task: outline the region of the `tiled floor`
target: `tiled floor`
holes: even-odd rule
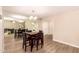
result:
[[[39,50],[37,52],[36,48],[34,48],[32,53],[77,53],[79,52],[79,48],[72,47],[64,44],[58,43],[52,40],[52,38],[48,36],[45,36],[44,41],[44,47],[42,48],[41,49],[39,45]],[[14,39],[13,35],[5,35],[4,43],[5,47],[4,49],[5,51],[3,52],[8,53],[31,53],[30,51],[30,47],[27,48],[27,52],[24,52],[23,48],[22,50],[22,39],[21,38],[17,39]]]

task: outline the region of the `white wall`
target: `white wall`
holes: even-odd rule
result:
[[[0,19],[0,52],[3,52],[4,48],[3,47],[3,21],[4,20]],[[0,15],[2,15],[2,7],[0,7]]]
[[[76,47],[78,47],[79,49],[79,10],[77,10],[75,11],[67,12],[56,16],[52,19],[54,19],[54,39],[52,40],[56,41],[66,44]]]
[[[53,35],[54,22],[54,19],[51,17],[46,17],[48,18],[44,18],[42,21],[42,29],[44,33],[44,35]]]
[[[73,10],[75,11],[64,12],[66,13],[61,13],[57,15],[48,17],[43,19],[42,22],[42,30],[43,30],[45,35],[48,34],[52,34],[53,36],[53,40],[58,42],[62,43],[76,47],[78,47],[79,49],[79,10]]]

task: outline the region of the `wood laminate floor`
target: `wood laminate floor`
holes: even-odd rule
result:
[[[38,52],[34,46],[34,48],[32,53],[77,53],[79,52],[79,48],[72,47],[67,45],[63,44],[53,41],[51,37],[49,36],[45,36],[44,41],[44,47],[42,48],[41,49],[39,45],[39,48]],[[24,52],[23,48],[22,50],[22,39],[21,38],[17,39],[14,39],[13,35],[5,35],[4,42],[4,47],[5,45],[4,49],[4,53],[31,53],[30,51],[30,47],[27,48],[27,52]]]

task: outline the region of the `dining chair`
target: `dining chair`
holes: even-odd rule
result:
[[[26,49],[29,45],[30,46],[31,43],[30,42],[29,35],[28,34],[24,32],[23,35],[23,43],[22,47],[25,51],[26,53]]]
[[[44,42],[43,37],[43,33],[41,32],[38,33],[31,36],[31,51],[32,51],[34,46],[36,46],[37,51],[39,46],[41,43],[41,49],[43,46]]]
[[[22,36],[22,34],[21,30],[18,29],[18,38]]]
[[[25,50],[26,53],[26,49],[29,45],[31,48],[30,48],[32,53],[34,47],[34,45],[37,50],[38,50],[39,45],[41,44],[41,48],[42,48],[44,43],[42,42],[44,42],[43,38],[43,34],[44,33],[40,32],[36,34],[31,35],[24,32],[23,35],[23,47]],[[28,45],[27,46],[27,44],[28,44]]]
[[[30,35],[30,41],[31,53],[33,49],[36,44],[35,45],[36,39],[36,34],[32,34],[34,35]]]
[[[14,37],[15,39],[18,35],[16,28],[14,31]]]
[[[41,31],[39,31],[37,39],[37,48],[38,50],[38,45],[42,44],[41,45],[41,49],[43,47],[44,43],[44,39],[43,32]]]

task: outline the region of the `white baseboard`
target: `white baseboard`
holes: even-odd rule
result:
[[[59,41],[59,40],[54,39],[52,40],[63,44],[64,44],[74,47],[79,48],[79,46],[74,45],[63,41]]]

